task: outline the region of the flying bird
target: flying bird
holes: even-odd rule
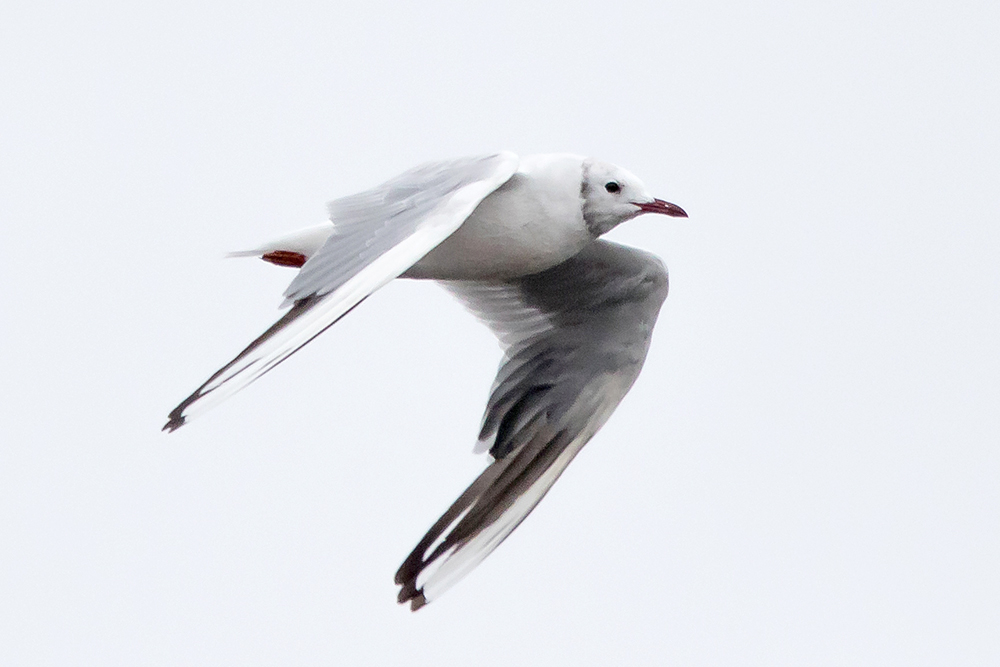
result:
[[[644,212],[687,218],[680,206],[652,197],[636,176],[615,165],[574,155],[550,154],[522,158],[505,153],[425,163],[369,190],[330,202],[328,223],[299,231],[238,255],[257,256],[274,264],[300,268],[284,294],[288,312],[170,412],[164,429],[171,432],[256,380],[342,318],[376,290],[397,277],[437,280],[496,334],[504,354],[489,395],[475,452],[488,452],[492,462],[429,530],[396,573],[400,601],[415,610],[435,599],[489,555],[529,514],[579,451],[605,423],[637,378],[647,353],[655,321],[669,288],[664,264],[650,253],[598,239],[604,233]]]

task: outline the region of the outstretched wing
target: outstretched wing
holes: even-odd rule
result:
[[[669,284],[663,262],[648,253],[605,241],[596,241],[570,260],[544,272],[516,280],[501,282],[449,282],[445,286],[495,332],[505,352],[483,418],[478,448],[488,449],[494,460],[427,533],[396,573],[400,603],[410,601],[414,611],[441,594],[492,552],[535,507],[577,453],[610,416],[638,376],[647,352],[653,328]]]
[[[483,199],[508,180],[517,169],[518,158],[509,152],[496,155],[430,163],[409,171],[369,191],[333,201],[328,207],[335,229],[325,243],[303,266],[284,294],[293,305],[289,312],[210,378],[171,412],[164,430],[171,431],[253,382],[340,319],[374,291],[401,274],[456,230]]]

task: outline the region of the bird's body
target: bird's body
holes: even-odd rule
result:
[[[577,156],[537,156],[523,160],[512,177],[483,200],[459,228],[406,272],[404,277],[444,280],[482,280],[515,278],[548,269],[576,254],[596,237],[587,229],[580,205],[580,189],[578,185],[582,177],[584,159]]]
[[[371,293],[396,276],[440,280],[497,335],[505,354],[489,398],[477,449],[489,451],[494,461],[431,529],[397,573],[401,602],[410,601],[414,610],[436,597],[482,560],[528,515],[576,454],[609,417],[637,377],[647,351],[655,319],[668,290],[666,272],[659,260],[644,252],[596,240],[603,232],[646,211],[686,217],[679,207],[651,197],[635,176],[613,165],[571,155],[539,155],[521,160],[509,153],[424,164],[373,189],[331,202],[329,223],[297,232],[242,254],[301,269],[284,294],[291,310],[172,411],[165,430],[176,430],[194,416],[260,377],[345,315]]]

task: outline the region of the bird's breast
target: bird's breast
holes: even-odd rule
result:
[[[552,267],[575,255],[593,240],[583,220],[579,188],[566,187],[562,188],[541,187],[535,178],[519,173],[482,201],[460,228],[407,271],[403,277],[448,280],[478,280],[507,279],[532,274]]]

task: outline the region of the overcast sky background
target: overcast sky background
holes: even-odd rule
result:
[[[392,665],[974,665],[1000,662],[1000,6],[995,2],[619,2],[366,3],[13,2],[0,8],[0,312],[0,663],[7,665]],[[276,371],[175,435],[159,432],[170,409],[274,320],[291,271],[222,255],[323,219],[326,201],[373,185],[421,161],[502,149],[525,154],[566,150],[617,162],[640,176],[654,194],[685,207],[691,220],[639,217],[610,236],[664,257],[672,284],[643,374],[616,414],[513,537],[456,587],[417,615],[395,604],[394,571],[425,531],[484,465],[470,450],[500,352],[490,334],[434,284],[394,282]]]

